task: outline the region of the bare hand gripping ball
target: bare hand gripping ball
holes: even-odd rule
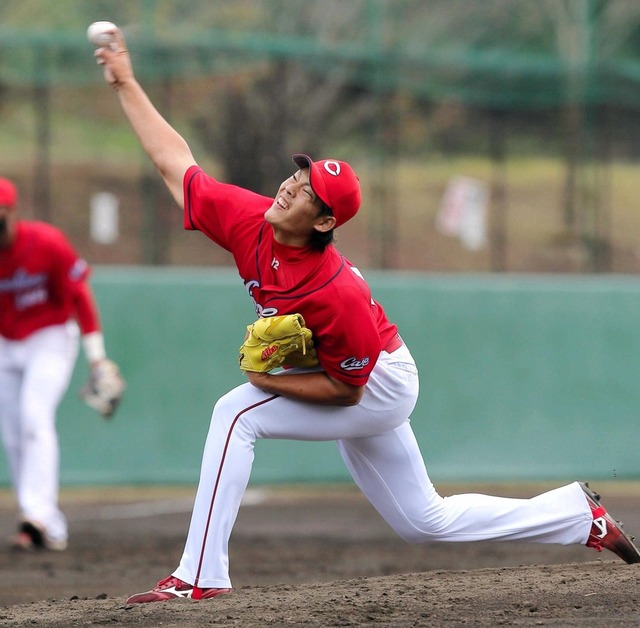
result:
[[[87,30],[87,37],[89,41],[97,47],[105,47],[114,43],[114,38],[113,34],[109,32],[117,28],[114,23],[107,21],[97,21],[90,25]]]

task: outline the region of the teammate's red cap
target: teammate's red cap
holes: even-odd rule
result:
[[[361,204],[361,192],[359,180],[350,165],[342,161],[327,159],[313,162],[309,156],[302,154],[296,154],[292,157],[298,168],[309,168],[309,178],[311,187],[317,196],[331,209],[336,221],[336,228],[346,222],[356,214]]]
[[[10,181],[8,179],[0,178],[0,206],[10,207],[14,206],[17,200],[17,190],[14,184]]]

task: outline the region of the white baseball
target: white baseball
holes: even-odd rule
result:
[[[114,38],[112,34],[108,32],[117,28],[116,25],[108,21],[97,21],[90,25],[87,30],[87,37],[90,42],[96,46],[101,47],[107,46],[113,42]]]

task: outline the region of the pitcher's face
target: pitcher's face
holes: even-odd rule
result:
[[[324,216],[319,216],[320,202],[310,185],[308,168],[303,168],[296,172],[282,183],[272,205],[265,214],[265,220],[273,227],[276,239],[280,243],[295,246],[306,246],[313,231],[317,229],[324,230],[331,227],[327,225],[327,221],[335,223],[334,217]]]

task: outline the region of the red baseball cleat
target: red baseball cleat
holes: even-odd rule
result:
[[[614,520],[600,503],[600,495],[594,492],[588,487],[588,483],[579,483],[592,510],[593,522],[586,545],[595,549],[600,552],[604,548],[610,550],[627,563],[640,563],[640,552],[633,542],[633,538],[626,535],[622,529],[622,524]]]
[[[173,576],[169,576],[161,581],[152,590],[142,593],[132,595],[127,599],[127,603],[142,603],[163,601],[177,598],[208,599],[232,591],[228,588],[203,588],[195,587]]]

